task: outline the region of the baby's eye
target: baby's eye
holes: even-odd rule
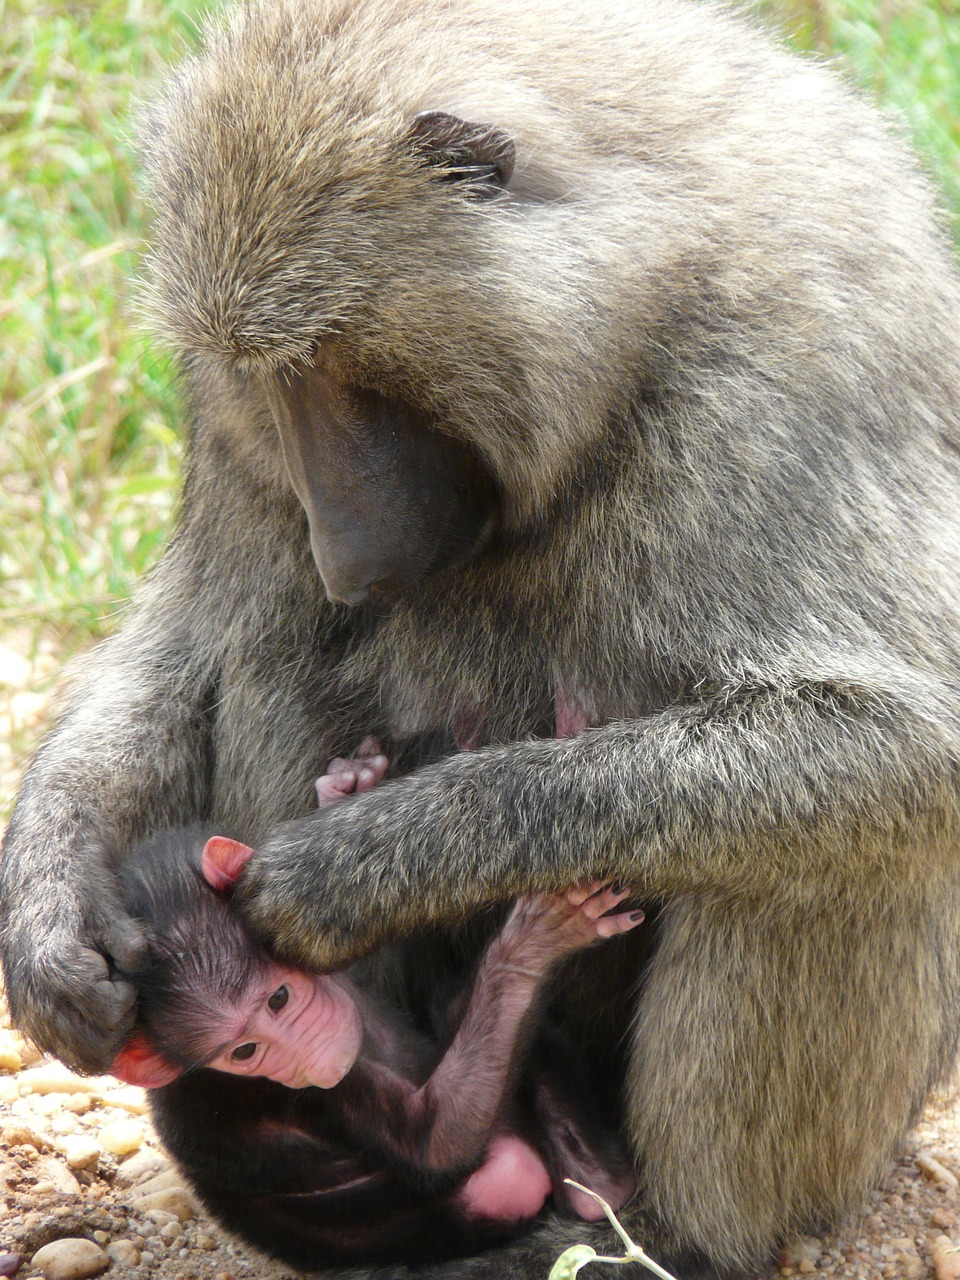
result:
[[[255,1054],[258,1047],[256,1042],[249,1042],[239,1046],[232,1051],[231,1058],[234,1061],[245,1061],[250,1060]]]
[[[289,998],[289,994],[285,985],[281,985],[268,999],[268,1008],[272,1011],[277,1012],[285,1006]]]

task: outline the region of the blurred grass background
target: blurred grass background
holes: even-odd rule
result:
[[[0,536],[0,817],[9,791],[8,776],[35,730],[45,689],[63,658],[109,630],[137,580],[161,550],[175,501],[181,452],[173,371],[164,354],[152,350],[138,332],[135,304],[139,249],[145,230],[130,143],[133,114],[166,64],[196,39],[196,18],[208,7],[197,0],[121,0],[100,4],[0,0]],[[756,8],[800,49],[834,59],[894,116],[913,139],[944,191],[956,227],[960,228],[960,0],[757,0]]]

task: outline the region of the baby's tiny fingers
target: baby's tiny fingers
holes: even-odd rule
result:
[[[643,910],[636,910],[609,916],[604,916],[597,920],[595,926],[595,932],[599,938],[611,938],[630,931],[642,922],[645,917]]]
[[[589,899],[606,887],[607,882],[597,880],[583,884],[574,886],[566,891],[566,899],[571,905],[580,906]]]
[[[631,891],[630,887],[611,886],[607,885],[583,903],[581,909],[591,920],[602,916],[630,895]]]
[[[352,792],[356,783],[356,776],[353,770],[346,770],[341,772],[325,774],[316,780],[315,786],[319,807],[325,807],[337,802]]]
[[[362,762],[357,773],[357,792],[365,792],[373,789],[384,776],[388,767],[388,762],[386,756],[375,756]]]

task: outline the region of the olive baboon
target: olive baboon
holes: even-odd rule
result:
[[[880,119],[821,66],[787,56],[732,15],[683,0],[552,0],[532,8],[468,0],[259,0],[209,30],[205,50],[176,73],[146,124],[145,151],[156,210],[152,305],[181,356],[194,428],[179,531],[124,627],[95,657],[28,775],[7,839],[2,884],[5,964],[15,1016],[44,1045],[91,1069],[108,1063],[131,1025],[133,992],[110,975],[134,958],[141,939],[120,911],[112,867],[144,831],[205,817],[255,843],[260,855],[239,884],[247,919],[286,961],[324,970],[391,939],[380,977],[418,1006],[431,997],[481,907],[610,876],[636,886],[656,930],[654,947],[574,959],[558,976],[552,1007],[583,1054],[600,1102],[628,1133],[640,1186],[627,1220],[662,1260],[745,1269],[791,1232],[836,1216],[878,1177],[929,1089],[952,1064],[960,1025],[960,284],[928,185]],[[369,732],[388,749],[420,733],[448,734],[464,749],[345,802],[308,816],[313,775]],[[538,1274],[568,1235],[556,1224],[453,1270],[463,1274]]]
[[[111,1067],[120,1077],[156,1090],[189,1070],[190,1105],[204,1117],[197,1148],[177,1090],[171,1106],[162,1095],[154,1100],[179,1151],[197,1150],[188,1167],[197,1190],[223,1222],[289,1262],[362,1265],[395,1260],[416,1265],[478,1251],[514,1237],[542,1210],[548,1197],[569,1215],[596,1220],[600,1206],[564,1180],[590,1185],[618,1208],[634,1190],[626,1148],[594,1112],[576,1054],[555,1028],[544,1025],[538,1007],[546,977],[563,957],[636,928],[644,913],[614,910],[629,890],[596,884],[518,899],[487,947],[468,984],[444,1011],[441,1039],[423,1037],[396,1008],[369,993],[362,961],[338,975],[317,975],[279,965],[253,944],[227,899],[253,850],[195,826],[169,831],[138,844],[120,869],[126,905],[150,932],[149,956],[134,977],[140,994],[138,1032]],[[222,1106],[224,1073],[246,1077],[245,1123],[224,1128],[208,1121]]]

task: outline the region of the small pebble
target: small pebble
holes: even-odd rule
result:
[[[149,1110],[146,1093],[143,1089],[133,1086],[126,1086],[122,1088],[109,1090],[104,1093],[103,1100],[105,1105],[125,1110],[135,1115],[146,1115]]]
[[[107,1254],[91,1241],[80,1238],[68,1238],[55,1241],[42,1247],[33,1255],[32,1266],[40,1271],[47,1280],[81,1280],[100,1275],[111,1263]]]
[[[943,1207],[939,1207],[930,1214],[929,1222],[931,1226],[939,1228],[943,1230],[948,1230],[954,1227],[957,1221],[957,1217],[955,1213],[948,1209]]]
[[[18,1046],[14,1044],[11,1033],[0,1031],[0,1072],[9,1073],[21,1071],[23,1065],[23,1060]]]
[[[22,1263],[22,1256],[17,1253],[0,1253],[0,1276],[5,1277],[12,1277],[16,1275],[19,1270]]]
[[[183,1177],[179,1170],[173,1167],[167,1167],[160,1172],[142,1182],[138,1188],[138,1195],[144,1196],[174,1187],[183,1188]]]
[[[70,1168],[76,1170],[85,1170],[96,1164],[101,1153],[99,1145],[93,1138],[83,1135],[67,1135],[61,1140],[59,1145]]]
[[[80,1131],[80,1124],[75,1114],[62,1113],[57,1115],[52,1115],[49,1119],[50,1130],[53,1136],[60,1137],[70,1134],[74,1134]]]
[[[117,1156],[129,1155],[140,1148],[144,1139],[144,1130],[142,1124],[133,1120],[121,1119],[103,1126],[99,1133],[100,1146],[106,1151]]]
[[[134,1206],[142,1211],[153,1209],[163,1209],[173,1214],[182,1221],[188,1221],[195,1217],[196,1212],[192,1199],[186,1189],[181,1186],[175,1186],[143,1195],[138,1195],[132,1202]]]
[[[48,1149],[52,1144],[48,1138],[31,1127],[15,1122],[0,1127],[0,1144],[7,1146],[22,1146],[31,1145],[37,1150]]]
[[[20,1094],[38,1093],[42,1094],[58,1092],[63,1093],[90,1093],[96,1091],[96,1081],[77,1075],[61,1063],[53,1061],[21,1072],[18,1078]]]
[[[146,1211],[145,1217],[159,1226],[178,1221],[177,1216],[167,1210],[156,1208]]]
[[[212,1237],[203,1233],[199,1233],[195,1238],[195,1244],[196,1248],[206,1251],[214,1251],[217,1247],[217,1241]]]
[[[71,1195],[79,1195],[81,1191],[80,1184],[72,1172],[59,1160],[52,1156],[45,1156],[37,1161],[36,1170],[38,1177],[49,1183],[54,1189],[62,1194]],[[39,1192],[39,1183],[35,1190]]]
[[[917,1164],[923,1174],[938,1184],[955,1188],[960,1185],[957,1176],[940,1163],[937,1159],[927,1153],[923,1153],[917,1157]]]
[[[154,1176],[165,1176],[160,1171],[171,1172],[167,1159],[160,1153],[148,1147],[143,1147],[120,1164],[117,1171],[117,1181],[120,1186],[127,1187],[141,1183],[145,1188],[148,1180],[152,1181]]]
[[[63,1109],[76,1115],[82,1115],[90,1111],[93,1104],[90,1094],[86,1093],[77,1093],[65,1097],[63,1103]]]
[[[130,1267],[138,1266],[142,1257],[140,1251],[131,1240],[121,1239],[112,1242],[106,1246],[106,1252],[111,1259],[119,1265]]]
[[[939,1244],[933,1251],[933,1262],[935,1274],[938,1280],[960,1280],[960,1249],[952,1245]]]
[[[44,1094],[35,1094],[28,1097],[28,1105],[35,1114],[46,1116],[53,1116],[62,1111],[64,1104],[71,1095],[62,1093],[52,1092]]]

